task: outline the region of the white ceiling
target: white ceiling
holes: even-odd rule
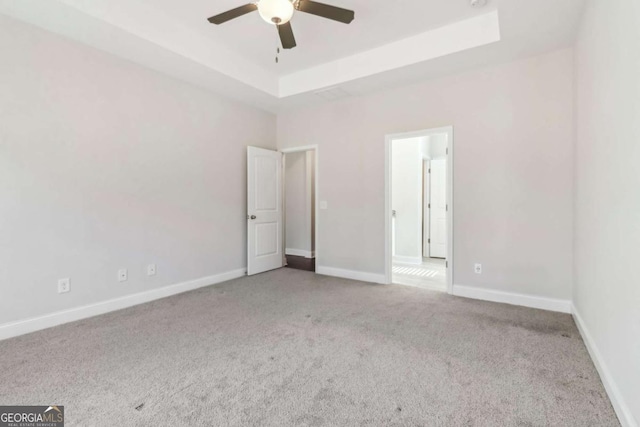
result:
[[[207,23],[206,18],[243,4],[246,0],[94,0],[0,0],[0,12],[31,23],[176,77],[269,110],[276,111],[289,105],[299,105],[322,99],[311,94],[329,87],[341,86],[344,94],[374,90],[422,78],[540,53],[572,44],[585,0],[491,0],[484,8],[472,8],[467,0],[322,0],[327,3],[354,10],[356,20],[347,25],[298,12],[293,16],[292,23],[298,47],[281,51],[279,64],[274,61],[279,40],[276,29],[262,20],[256,12],[218,26]]]
[[[345,57],[414,35],[495,9],[495,3],[479,9],[469,7],[467,0],[320,0],[327,3],[355,11],[355,20],[348,25],[300,12],[296,12],[291,22],[298,46],[290,50],[282,50],[278,65],[274,60],[279,40],[275,27],[264,22],[257,12],[235,19],[219,26],[209,24],[205,18],[246,3],[248,0],[192,0],[186,8],[184,3],[173,0],[132,0],[141,3],[147,3],[154,7],[167,11],[183,25],[189,26],[204,36],[222,43],[280,76]]]

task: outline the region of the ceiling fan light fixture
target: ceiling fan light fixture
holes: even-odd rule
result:
[[[275,25],[281,25],[290,21],[294,12],[294,6],[291,0],[259,0],[257,4],[259,14],[268,23]]]

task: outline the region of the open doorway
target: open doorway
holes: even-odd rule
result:
[[[284,151],[284,208],[285,218],[284,231],[285,263],[286,267],[310,271],[315,271],[316,245],[315,225],[316,199],[316,149],[307,149],[300,151]]]
[[[400,284],[448,292],[452,290],[452,238],[453,234],[452,207],[452,142],[453,133],[450,127],[387,136],[387,188],[386,193],[387,215],[387,244],[386,253],[387,263],[386,274],[388,283]]]

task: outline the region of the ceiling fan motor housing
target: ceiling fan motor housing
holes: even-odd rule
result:
[[[295,9],[293,3],[289,0],[259,0],[257,4],[259,14],[268,23],[276,25],[281,25],[289,22],[293,15]]]

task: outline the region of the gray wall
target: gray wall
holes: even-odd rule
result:
[[[208,92],[11,19],[0,17],[0,50],[4,66],[0,67],[0,294],[0,324],[62,310],[246,267],[246,144],[275,148],[275,116],[221,99]],[[71,293],[57,294],[57,278],[71,277]],[[119,268],[129,269],[129,281],[118,283],[115,277]],[[146,277],[144,267],[149,263],[157,263],[157,276]]]
[[[591,344],[599,354],[602,367],[610,376],[604,379],[617,410],[627,411],[626,425],[640,425],[640,273],[637,268],[640,250],[640,4],[637,0],[588,1],[576,49],[576,84],[577,132],[575,156],[576,173],[575,222],[575,283],[573,295],[575,308],[592,340]]]
[[[328,201],[328,209],[319,211],[318,266],[384,274],[385,135],[453,125],[455,153],[454,190],[454,230],[455,284],[570,300],[572,283],[573,171],[573,50],[562,50],[537,57],[364,96],[355,97],[306,109],[302,108],[278,114],[278,144],[282,148],[311,144],[319,144],[319,199]],[[482,276],[472,272],[475,261],[483,264]]]

